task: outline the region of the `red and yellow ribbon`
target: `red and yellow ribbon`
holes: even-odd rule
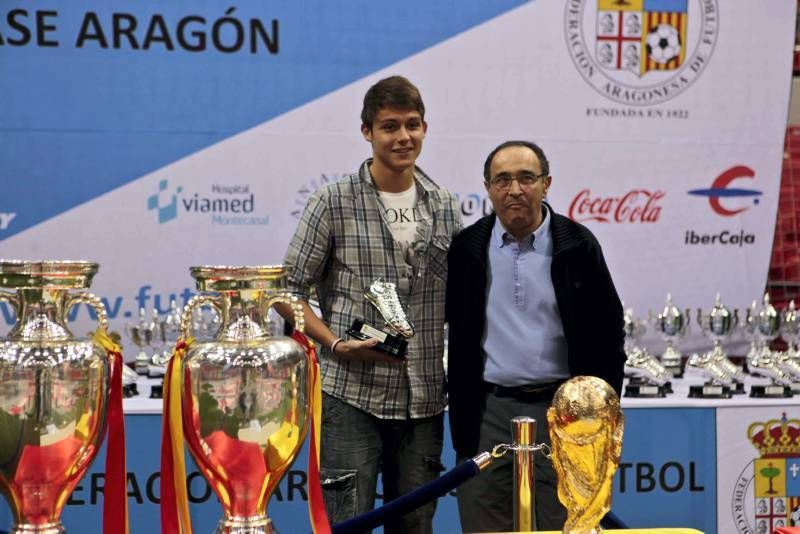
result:
[[[164,379],[162,429],[161,482],[161,494],[160,505],[162,532],[181,534],[188,534],[192,533],[191,518],[189,513],[185,458],[183,444],[184,438],[181,411],[180,384],[182,372],[182,362],[186,352],[194,341],[191,337],[185,340],[179,339],[167,367]]]
[[[295,330],[291,336],[301,344],[309,356],[311,369],[310,373],[311,387],[311,412],[308,469],[308,490],[309,498],[308,502],[310,521],[314,534],[330,534],[331,529],[323,501],[319,471],[321,424],[321,404],[322,400],[320,370],[315,347],[302,332]]]
[[[107,409],[106,436],[107,440],[106,447],[105,481],[103,511],[103,533],[108,534],[128,533],[127,478],[124,417],[122,401],[122,370],[123,360],[120,347],[108,335],[104,329],[98,329],[92,339],[106,351],[109,361],[109,389]]]

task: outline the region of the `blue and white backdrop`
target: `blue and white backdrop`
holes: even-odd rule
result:
[[[727,306],[743,308],[764,289],[772,243],[790,87],[795,1],[698,0],[438,1],[411,0],[395,7],[362,0],[341,5],[317,0],[235,3],[172,1],[116,2],[7,0],[0,9],[0,255],[7,258],[87,258],[102,263],[94,290],[106,300],[114,327],[119,328],[143,305],[166,311],[171,295],[187,300],[190,264],[280,263],[308,194],[322,184],[354,170],[370,151],[358,132],[363,92],[380,77],[400,72],[419,85],[427,105],[429,130],[420,164],[433,178],[458,194],[467,223],[490,210],[480,176],[485,155],[508,137],[539,141],[553,161],[550,201],[556,209],[589,226],[599,236],[622,299],[639,314],[663,305],[668,290],[680,307],[710,307],[718,290]],[[11,311],[0,303],[0,322],[10,323]],[[662,65],[648,58],[648,46],[666,60]],[[88,310],[82,307],[74,318],[88,320]]]
[[[113,329],[122,331],[141,306],[166,312],[173,295],[182,305],[192,293],[189,265],[279,263],[310,192],[354,169],[370,153],[358,130],[363,92],[380,77],[402,73],[418,85],[426,102],[429,131],[419,166],[459,196],[466,223],[489,211],[480,171],[486,154],[503,139],[520,138],[538,141],[550,156],[553,181],[549,200],[555,209],[590,227],[602,243],[621,298],[641,316],[662,305],[668,290],[681,308],[710,307],[718,290],[729,307],[744,308],[764,290],[774,230],[791,78],[796,0],[753,2],[746,0],[493,0],[408,0],[400,4],[354,0],[345,4],[320,0],[222,3],[203,0],[88,1],[3,0],[0,13],[0,258],[92,259],[102,264],[93,290],[106,300]],[[87,308],[74,309],[77,333],[92,328]],[[0,303],[0,325],[13,323],[12,311]],[[707,343],[697,333],[686,348]]]

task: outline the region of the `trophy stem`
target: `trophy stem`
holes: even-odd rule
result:
[[[673,345],[672,340],[668,339],[666,342],[666,348],[661,357],[661,364],[675,377],[681,376],[681,367],[682,355]]]
[[[64,534],[65,530],[60,522],[50,522],[52,523],[38,524],[19,524],[14,526],[11,531],[11,534]]]
[[[258,515],[256,516],[243,517],[235,516],[227,516],[220,521],[215,534],[273,534],[277,532],[273,527],[271,520],[265,515]]]

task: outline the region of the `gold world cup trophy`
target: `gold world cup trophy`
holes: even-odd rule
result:
[[[600,520],[611,509],[612,482],[621,454],[624,420],[618,396],[610,385],[600,378],[580,375],[564,383],[557,391],[547,415],[552,446],[552,461],[558,477],[558,497],[567,510],[567,519],[563,528],[564,534],[586,534],[600,532]]]

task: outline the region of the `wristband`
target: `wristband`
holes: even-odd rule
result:
[[[335,355],[335,350],[338,344],[344,340],[341,338],[336,338],[331,344],[330,349],[331,353]]]

